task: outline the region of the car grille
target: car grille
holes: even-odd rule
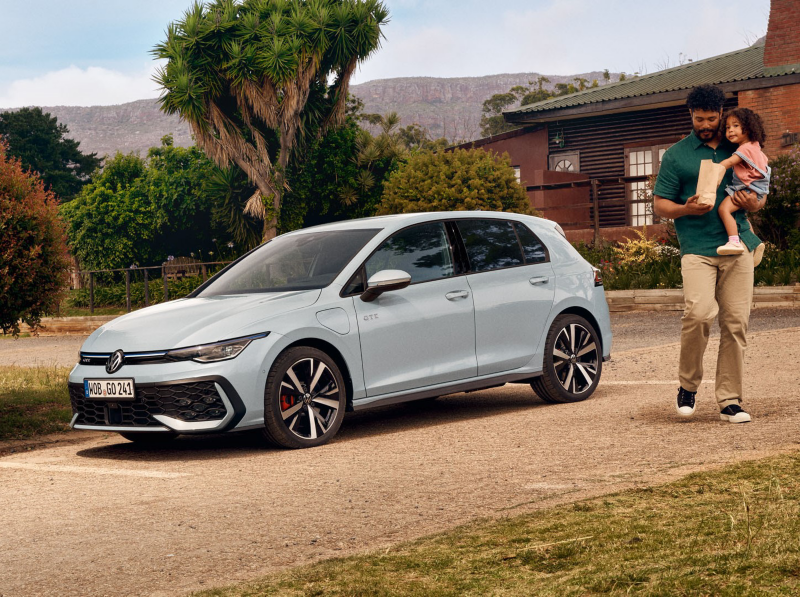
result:
[[[107,400],[92,400],[85,398],[83,384],[69,383],[70,398],[74,414],[79,414],[75,424],[98,426],[149,427],[163,427],[152,415],[164,415],[188,422],[197,422],[221,420],[226,416],[227,411],[213,381],[204,381],[179,384],[171,384],[136,387],[135,400],[115,402]]]

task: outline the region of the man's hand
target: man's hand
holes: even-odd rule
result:
[[[732,197],[732,201],[738,208],[743,209],[749,212],[754,212],[759,210],[763,205],[763,203],[758,201],[758,196],[755,192],[744,190],[740,190],[735,192]]]
[[[702,215],[712,210],[714,206],[712,205],[698,203],[699,195],[695,195],[689,198],[688,198],[684,206],[685,214],[683,215]]]

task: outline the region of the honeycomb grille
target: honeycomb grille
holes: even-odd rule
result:
[[[163,426],[153,415],[164,415],[188,422],[196,422],[222,420],[228,412],[212,380],[190,383],[136,387],[135,400],[131,402],[114,402],[106,400],[92,400],[85,398],[83,384],[69,384],[70,396],[73,413],[79,415],[76,424],[99,426],[150,427]]]

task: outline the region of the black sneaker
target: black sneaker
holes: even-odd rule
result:
[[[751,421],[750,415],[746,412],[737,404],[732,404],[723,409],[720,414],[720,419],[732,423],[746,423]]]
[[[691,417],[695,411],[695,400],[696,392],[691,392],[680,387],[677,397],[676,407],[678,415],[682,417]]]

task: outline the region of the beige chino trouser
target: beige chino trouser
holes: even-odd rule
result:
[[[732,404],[741,404],[746,340],[753,293],[754,272],[752,251],[740,255],[711,257],[689,254],[683,256],[681,262],[685,308],[682,322],[679,378],[681,386],[688,391],[697,392],[703,377],[703,357],[707,346],[710,328],[715,318],[719,314],[720,342],[715,380],[715,394],[720,410]]]

